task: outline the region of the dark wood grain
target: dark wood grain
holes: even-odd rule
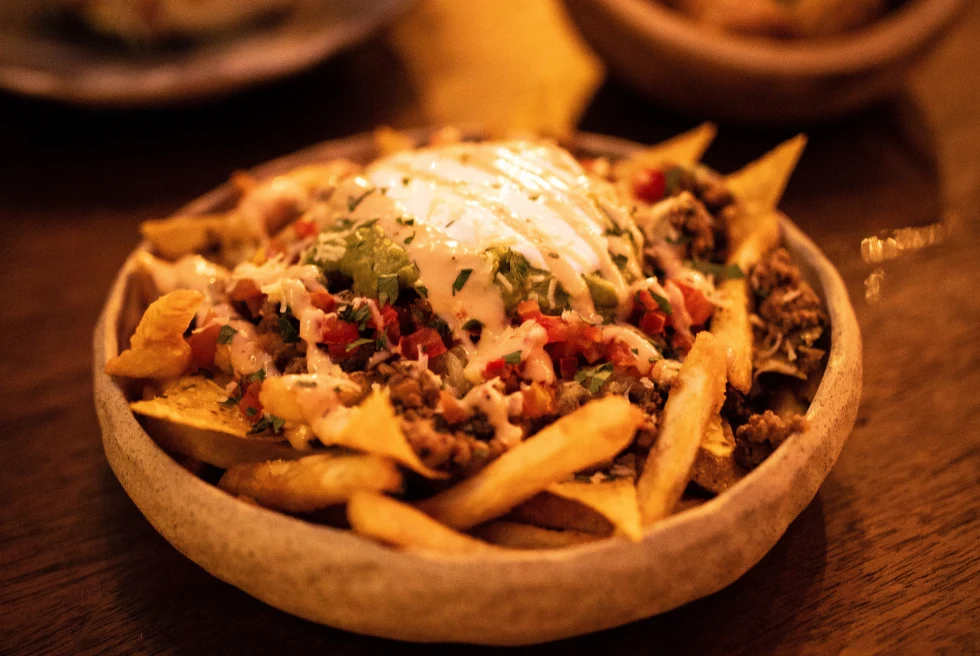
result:
[[[212,105],[168,112],[94,113],[0,95],[0,368],[0,653],[365,653],[406,647],[311,624],[272,609],[207,575],[162,541],[127,498],[104,461],[90,390],[90,335],[110,280],[136,242],[138,221],[166,214],[224,179],[228,173],[317,141],[413,116],[413,96],[397,61],[378,38],[304,76]],[[856,117],[817,129],[783,206],[825,250],[847,279],[866,341],[865,392],[857,426],[836,467],[813,502],[760,564],[727,590],[659,617],[605,632],[538,648],[541,652],[765,654],[980,653],[980,319],[980,111],[979,8],[914,76],[905,97]],[[691,125],[696,119],[664,114],[610,82],[600,90],[581,123],[587,129],[652,141]],[[860,239],[879,231],[934,222],[950,210],[956,214],[952,236],[943,244],[884,264],[881,301],[864,302],[864,281],[873,267],[860,260]],[[726,171],[759,154],[787,133],[725,129],[707,161]]]

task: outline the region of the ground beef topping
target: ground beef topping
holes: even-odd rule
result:
[[[786,418],[781,417],[770,410],[766,410],[762,413],[751,415],[745,424],[740,426],[735,430],[736,448],[736,458],[740,465],[750,470],[758,465],[792,434],[805,431],[807,426],[806,418],[801,415],[793,415]]]

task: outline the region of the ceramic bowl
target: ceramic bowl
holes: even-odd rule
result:
[[[39,11],[47,5],[33,0],[6,0],[10,6],[0,3],[0,86],[22,94],[88,106],[121,108],[172,105],[225,95],[234,91],[305,70],[359,40],[400,16],[410,6],[412,0],[374,0],[365,3],[346,0],[296,0],[295,6],[274,20],[188,43],[181,47],[154,49],[127,48],[87,36],[68,36],[46,28]]]
[[[866,26],[829,38],[784,40],[712,31],[654,0],[564,0],[570,15],[587,41],[605,61],[612,73],[638,92],[659,103],[684,112],[742,123],[805,123],[835,117],[858,110],[898,90],[904,74],[935,42],[971,0],[907,0],[903,5]]]
[[[810,429],[792,437],[767,460],[725,494],[650,528],[640,544],[613,538],[568,549],[451,556],[396,551],[342,530],[316,525],[239,501],[189,473],[154,443],[129,410],[124,390],[102,371],[107,358],[117,353],[122,336],[129,336],[141,312],[130,279],[132,257],[115,280],[94,337],[94,377],[95,399],[108,461],[124,489],[147,519],[175,548],[215,576],[273,606],[303,618],[360,633],[412,641],[450,641],[504,645],[530,644],[602,630],[663,612],[726,587],[757,563],[810,501],[829,472],[853,426],[861,393],[862,348],[859,330],[842,278],[820,251],[789,219],[782,221],[783,239],[826,304],[831,322],[831,345],[827,369],[807,415]],[[375,155],[373,139],[367,135],[317,146],[259,168],[255,174],[265,177],[301,164],[343,156],[366,162]],[[623,156],[639,145],[607,137],[582,134],[576,142],[581,153]],[[226,184],[184,209],[200,213],[226,207],[234,200],[234,190]]]

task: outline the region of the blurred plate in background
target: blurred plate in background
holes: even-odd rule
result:
[[[18,0],[0,3],[0,86],[19,93],[85,105],[130,107],[173,104],[220,95],[308,68],[397,18],[411,4],[411,0],[297,0],[294,7],[232,31],[187,41],[150,46],[127,44],[89,32],[60,14],[54,1]]]

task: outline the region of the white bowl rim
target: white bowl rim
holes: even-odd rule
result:
[[[709,62],[721,68],[736,68],[749,73],[790,77],[853,73],[879,67],[913,54],[952,20],[972,0],[911,0],[869,24],[831,37],[816,39],[794,39],[780,40],[759,36],[713,31],[699,25],[681,13],[662,5],[656,0],[566,0],[566,2],[596,2],[656,40],[670,43],[695,59]]]
[[[743,574],[772,547],[791,522],[811,500],[832,467],[855,420],[861,387],[861,351],[860,332],[842,277],[820,251],[790,220],[783,218],[784,242],[812,259],[819,286],[831,317],[831,344],[827,368],[807,416],[812,430],[789,438],[775,453],[726,493],[649,528],[640,544],[614,538],[557,550],[450,555],[394,550],[344,530],[317,525],[237,500],[185,470],[153,441],[133,416],[121,389],[103,371],[107,354],[118,352],[116,330],[106,329],[121,313],[128,275],[145,243],[132,254],[114,283],[94,337],[94,387],[107,458],[128,495],[157,530],[180,551],[215,576],[284,611],[358,632],[407,640],[458,640],[488,644],[527,644],[604,629],[662,612],[725,587]],[[498,634],[498,625],[453,627],[462,634],[435,638],[424,627],[380,625],[371,617],[323,618],[334,610],[311,608],[268,588],[268,580],[252,581],[258,566],[267,566],[250,543],[269,545],[268,534],[277,536],[276,550],[287,564],[291,557],[348,571],[384,569],[387,580],[413,580],[423,574],[430,576],[425,593],[459,600],[458,594],[493,595],[504,581],[532,590],[559,582],[567,587],[583,585],[570,579],[572,571],[599,572],[631,582],[638,559],[660,550],[678,554],[701,548],[719,549],[759,505],[779,515],[766,530],[764,547],[727,566],[726,578],[683,593],[677,599],[657,600],[569,627],[560,617],[549,618],[552,624],[518,634]],[[257,175],[276,173],[318,156],[322,159],[372,143],[371,133],[315,146],[256,168]],[[582,150],[621,156],[641,145],[601,135],[579,133],[574,146]],[[231,188],[226,184],[186,207],[202,213]],[[189,541],[176,532],[181,520],[195,536]],[[450,612],[475,612],[462,603]],[[160,515],[163,507],[178,517]],[[148,483],[155,495],[141,485]]]

